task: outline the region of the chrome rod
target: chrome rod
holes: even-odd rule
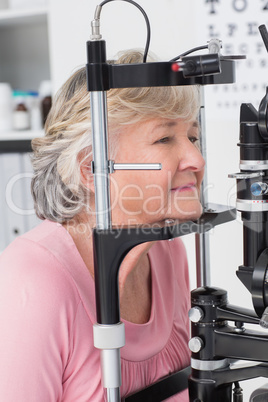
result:
[[[120,401],[120,395],[119,388],[111,388],[107,389],[104,389],[105,394],[106,392],[105,399],[106,397],[105,401],[110,402],[116,402]]]
[[[205,233],[195,235],[196,261],[196,277],[197,287],[206,286],[210,285],[210,270],[209,247],[209,234],[205,232]],[[203,156],[206,161],[206,135],[205,118],[204,95],[204,89],[202,86],[200,89],[200,104],[201,104],[199,116],[200,128],[201,132],[200,139],[200,149]],[[204,207],[208,204],[208,198],[207,194],[208,184],[206,169],[205,170],[204,176],[201,188],[201,202]]]
[[[108,155],[108,146],[107,101],[107,96],[105,91],[98,91],[94,92],[90,92],[91,112],[93,153],[94,169],[95,202],[96,222],[96,226],[100,229],[109,229],[111,225],[110,191],[109,180]],[[101,350],[102,362],[102,381],[110,383],[110,378],[113,384],[111,388],[107,387],[104,388],[104,396],[107,402],[120,402],[121,369],[120,358],[120,350],[116,348],[110,350],[108,354],[106,350]],[[114,372],[119,379],[114,385]],[[109,358],[112,354],[113,359]]]
[[[107,350],[101,350],[101,357],[102,379],[102,384],[104,388],[104,393],[107,392],[107,402],[120,402],[120,390],[119,386],[121,385],[121,370],[117,369],[120,367],[120,349],[113,349]]]
[[[209,262],[209,242],[208,233],[203,233],[201,234],[196,234],[195,236],[196,258],[196,277],[197,287],[209,286],[210,282],[210,272],[208,264]]]
[[[162,166],[160,163],[114,163],[113,165],[113,169],[116,170],[161,170]]]
[[[102,91],[98,91],[94,92],[90,92],[91,111],[92,133],[93,149],[94,171],[95,200],[96,218],[96,224],[99,229],[108,229],[111,225],[110,196],[109,182],[108,159],[107,110],[107,101],[106,92]]]

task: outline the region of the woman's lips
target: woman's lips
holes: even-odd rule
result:
[[[171,189],[172,192],[184,192],[189,191],[196,190],[196,184],[194,183],[188,183],[188,184],[176,187]]]

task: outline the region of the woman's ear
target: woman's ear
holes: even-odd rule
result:
[[[95,192],[94,187],[94,176],[92,172],[92,156],[87,147],[86,149],[82,150],[77,156],[80,168],[80,173],[81,181],[85,187],[94,193]]]

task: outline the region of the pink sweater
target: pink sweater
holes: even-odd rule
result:
[[[95,306],[94,283],[70,235],[60,224],[45,221],[36,228],[14,241],[0,256],[0,401],[9,402],[103,402],[103,392],[101,381],[99,351],[93,347],[92,326],[95,321]],[[189,364],[188,337],[189,282],[185,250],[179,238],[171,242],[165,241],[156,243],[149,252],[152,271],[152,306],[150,320],[145,324],[139,325],[125,321],[126,333],[126,346],[121,349],[122,380],[121,397],[148,385],[162,377]],[[168,400],[183,402],[188,401],[187,390]]]

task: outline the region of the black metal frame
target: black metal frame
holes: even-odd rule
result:
[[[111,64],[107,63],[106,55],[105,40],[98,41],[87,41],[87,55],[88,59],[87,68],[88,91],[106,91],[113,88],[147,87],[168,86],[201,85],[208,85],[233,83],[235,80],[234,60],[221,57],[217,54],[207,54],[202,56],[182,57],[182,61],[183,67],[177,71],[172,70],[172,66],[177,63],[173,61],[130,64]]]
[[[96,228],[93,233],[93,242],[96,298],[97,323],[101,325],[114,325],[120,322],[118,276],[120,265],[125,256],[132,248],[141,243],[149,241],[169,239],[190,233],[203,233],[217,225],[235,219],[235,210],[224,209],[220,211],[209,207],[209,212],[205,213],[199,221],[180,224],[158,228],[111,228],[103,230]],[[91,41],[87,42],[88,58],[87,70],[88,90],[103,92],[112,88],[158,86],[191,85],[202,85],[234,82],[234,60],[224,60],[216,54],[188,57],[183,62],[186,67],[175,72],[172,67],[174,62],[147,63],[122,65],[108,64],[106,60],[105,41]]]
[[[153,241],[166,240],[182,236],[193,233],[204,233],[216,226],[230,221],[235,219],[236,215],[235,209],[231,209],[216,205],[211,204],[208,208],[210,212],[205,212],[199,220],[195,221],[190,221],[171,226],[157,227],[139,227],[113,228],[105,230],[95,229],[93,231],[94,264],[95,276],[97,322],[103,324],[112,324],[120,322],[118,281],[118,274],[121,263],[128,252],[134,247],[141,243]]]
[[[245,330],[243,323],[260,324],[268,328],[268,257],[268,89],[258,112],[249,104],[242,104],[240,118],[240,173],[233,176],[237,178],[237,188],[238,208],[241,212],[244,230],[244,264],[238,268],[237,275],[252,295],[255,312],[228,304],[226,290],[205,286],[192,291],[192,308],[190,312],[190,318],[192,322],[192,338],[190,342],[190,348],[192,352],[192,372],[189,379],[189,392],[191,402],[228,402],[232,400],[232,383],[236,385],[234,392],[234,402],[242,402],[242,393],[237,381],[263,376],[268,378],[268,353],[265,347],[268,340],[268,336],[262,332]],[[105,41],[95,40],[87,43],[88,60],[87,69],[88,91],[104,92],[112,88],[188,85],[202,85],[234,82],[234,62],[223,58],[216,54],[183,58],[176,69],[173,62],[145,63],[124,65],[108,64],[106,60]],[[127,253],[138,244],[149,241],[169,239],[190,233],[203,233],[220,223],[224,223],[235,218],[235,211],[219,211],[211,209],[215,213],[207,212],[198,221],[159,228],[110,228],[103,230],[96,228],[93,233],[93,240],[96,298],[97,322],[102,325],[113,325],[120,322],[118,276],[120,265]],[[233,368],[232,361],[239,359],[260,362],[243,368]],[[262,25],[260,29],[266,46],[268,44],[268,34]],[[255,183],[262,189],[258,195],[251,190]],[[141,401],[148,390],[139,397]]]

